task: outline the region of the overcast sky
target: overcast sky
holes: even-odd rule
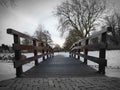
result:
[[[55,11],[56,6],[60,4],[60,3],[65,0],[17,0],[16,5],[15,7],[10,8],[10,7],[8,8],[0,6],[0,44],[4,43],[5,44],[12,45],[13,40],[11,35],[6,34],[6,29],[8,28],[12,28],[17,30],[21,32],[27,32],[31,35],[33,35],[38,25],[41,24],[45,27],[45,29],[49,31],[55,44],[60,44],[58,45],[62,46],[66,38],[60,37],[60,33],[57,29],[58,23],[58,18],[53,15],[53,11]],[[120,4],[120,0],[108,0],[110,3],[111,8],[114,7],[115,7],[120,10],[119,8]]]

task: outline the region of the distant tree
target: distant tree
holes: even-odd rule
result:
[[[38,39],[43,41],[44,42],[49,43],[47,44],[52,45],[53,42],[51,38],[51,33],[50,35],[49,31],[45,30],[45,28],[41,25],[39,25],[34,34],[34,38],[35,37]]]
[[[56,17],[57,15],[59,19],[59,30],[63,33],[67,31],[74,30],[80,31],[79,32],[79,36],[82,38],[89,36],[90,32],[94,30],[95,30],[95,26],[99,23],[97,23],[101,17],[104,12],[104,11],[106,7],[105,0],[69,0],[71,1],[66,1],[61,4],[62,5],[57,6],[57,9],[55,15],[56,13]]]
[[[9,51],[9,46],[4,44],[2,44],[2,50]]]
[[[61,49],[60,45],[59,44],[55,44],[54,49],[53,47],[54,51],[60,51]]]
[[[104,18],[105,22],[105,26],[110,27],[112,28],[111,32],[112,33],[108,35],[110,36],[108,36],[110,40],[116,44],[119,44],[120,42],[120,14],[115,12],[116,13],[114,13],[111,15],[107,16]]]

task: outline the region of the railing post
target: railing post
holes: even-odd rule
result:
[[[33,40],[33,46],[36,46],[36,40]],[[37,56],[37,50],[34,50],[34,56]],[[35,59],[35,65],[38,65],[38,59]]]
[[[41,45],[43,49],[42,50],[42,55],[44,55],[45,51],[44,50],[44,43],[42,41]],[[43,61],[45,60],[45,56],[43,56]]]
[[[49,56],[51,59],[52,55],[51,48],[49,46]]]
[[[88,49],[84,49],[84,55],[88,55]],[[88,45],[89,40],[87,40],[89,39],[85,40],[85,45]],[[87,59],[84,58],[84,63],[87,64]]]
[[[54,57],[53,56],[53,52],[51,47],[49,47],[50,58]]]
[[[69,53],[69,57],[71,57],[71,50]]]
[[[106,48],[102,49],[100,49],[99,52],[99,58],[102,58],[102,60],[105,60],[106,54]],[[99,65],[99,73],[105,74],[105,64],[101,63]],[[103,42],[106,46],[106,32],[104,32],[101,37],[101,42]]]
[[[21,50],[15,50],[15,61],[19,61],[21,59]],[[22,65],[16,68],[16,75],[17,77],[20,77],[21,74],[23,73]],[[14,35],[14,44],[17,44],[20,45],[20,37],[18,35]],[[14,65],[14,66],[16,66]],[[15,64],[15,63],[14,63]]]
[[[47,49],[46,54],[47,52],[47,60],[49,57],[49,53],[48,55],[49,51],[49,47],[50,46],[46,45]]]
[[[79,61],[80,58],[79,54],[78,56],[77,58]],[[78,55],[80,52],[80,50],[78,48],[77,52],[78,50]]]
[[[54,50],[52,49],[51,53],[52,51],[52,57],[54,57]]]
[[[76,60],[76,54],[77,50],[74,50],[74,57]],[[75,44],[75,48],[77,45],[78,44]]]
[[[79,42],[78,46],[81,46],[81,42]],[[80,49],[78,49],[78,54],[80,53]],[[80,60],[80,56],[78,55],[78,60]]]
[[[71,56],[73,59],[74,55],[74,50],[72,50],[71,52]],[[75,46],[71,47],[74,48],[74,47]]]

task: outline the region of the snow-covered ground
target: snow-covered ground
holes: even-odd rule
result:
[[[115,50],[113,51],[107,51],[106,56],[106,58],[108,62],[108,67],[106,69],[106,75],[109,76],[116,77],[120,77],[120,52],[119,50]],[[0,81],[3,80],[11,78],[14,78],[15,76],[15,70],[13,66],[13,63],[9,63],[5,61],[4,62],[0,60]],[[31,62],[27,64],[23,65],[23,70],[24,72],[33,67],[34,65],[34,61]],[[69,57],[69,53],[67,52],[60,52],[53,54],[56,55],[63,55],[65,57]],[[98,65],[97,67],[97,64],[88,60],[88,65],[92,66],[93,68],[97,69]],[[88,54],[92,56],[97,56],[98,58],[99,54],[99,53],[95,51],[93,52],[89,52]],[[23,54],[26,55],[28,57],[34,56],[33,55],[33,53],[25,53],[27,54]],[[39,61],[40,62],[43,60],[40,58]],[[82,62],[83,60],[83,58],[79,58],[81,59]],[[0,55],[2,55],[1,53]]]

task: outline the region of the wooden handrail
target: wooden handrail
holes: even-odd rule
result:
[[[35,40],[33,39],[38,40],[36,39],[35,38],[28,36],[30,35],[27,35],[17,31],[10,28],[8,28],[7,31],[8,34],[14,35],[18,35],[20,37],[26,38],[31,40]]]
[[[77,55],[79,57],[76,59],[80,59],[80,57],[83,57],[84,59],[84,63],[87,64],[87,59],[99,64],[99,73],[105,74],[105,66],[107,66],[107,60],[105,59],[106,53],[107,44],[106,39],[106,35],[108,31],[111,31],[111,27],[106,28],[108,29],[103,30],[93,34],[93,35],[90,36],[86,38],[79,40],[72,45],[70,49],[70,56],[76,58]],[[92,51],[90,50],[95,51],[99,51],[99,58],[94,56],[90,56],[88,55],[88,51]],[[97,43],[90,44],[90,40],[95,38],[98,37],[101,36],[101,37],[98,41],[97,39]],[[81,52],[84,52],[82,55]],[[84,43],[84,45],[81,44]]]
[[[88,37],[81,39],[74,43],[71,47],[72,48],[76,45],[74,44],[79,44],[81,42],[86,41],[84,40],[91,39],[97,37],[103,33],[104,33],[111,30],[107,30],[111,28],[108,27],[107,29],[99,31],[95,33]]]
[[[45,60],[45,56],[47,56],[47,58],[51,58],[53,55],[53,50],[51,46],[47,43],[42,41],[43,40],[39,40],[30,36],[17,31],[9,28],[8,30],[7,28],[7,33],[13,35],[14,38],[13,49],[15,53],[14,67],[16,68],[16,76],[19,77],[21,77],[19,76],[23,73],[22,66],[23,65],[32,61],[35,61],[35,65],[38,65],[38,58],[44,57],[43,58],[43,60]],[[21,51],[24,50],[31,50],[34,54],[34,56],[32,57],[26,58],[22,58],[22,56]],[[30,40],[32,40],[33,44],[31,45],[22,45],[20,42],[20,38],[24,38]],[[38,51],[41,51],[41,55],[38,55]],[[42,45],[37,46],[37,43],[39,43]]]

